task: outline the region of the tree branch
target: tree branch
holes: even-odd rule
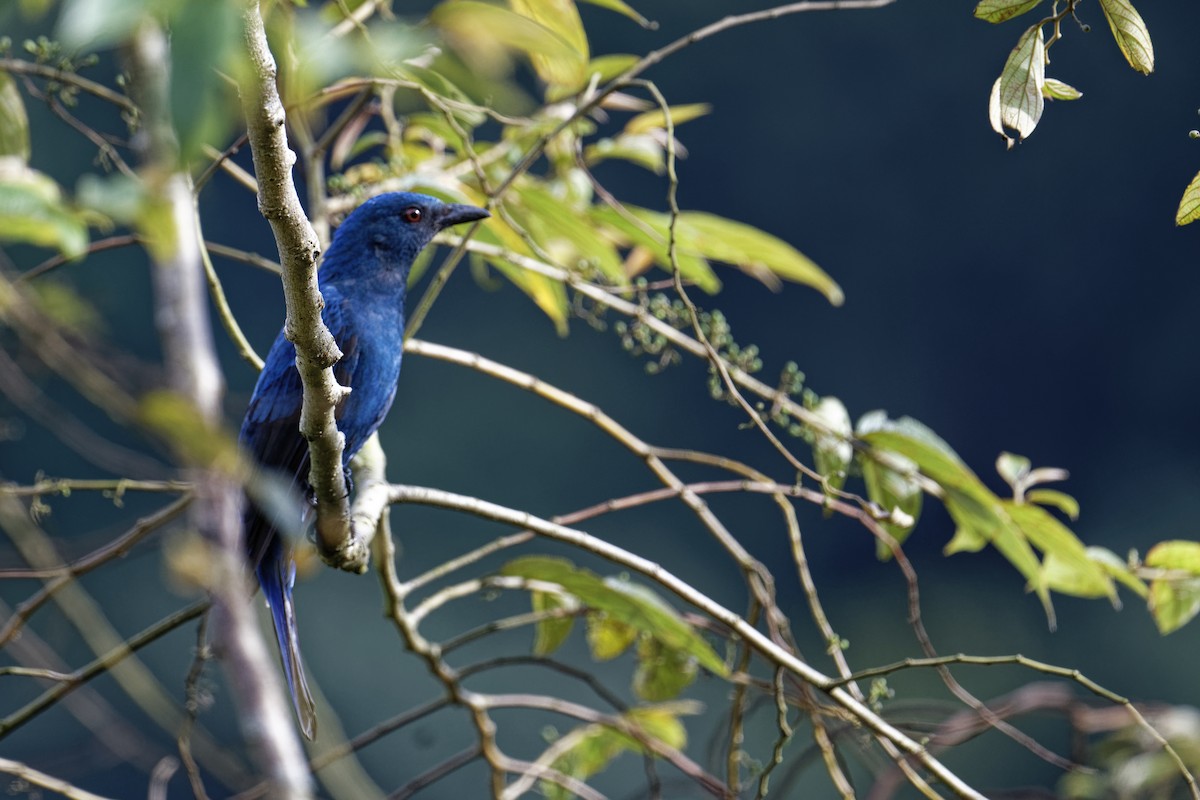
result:
[[[258,186],[259,210],[271,226],[280,255],[286,311],[285,333],[296,349],[296,364],[305,390],[299,431],[309,443],[310,463],[309,483],[316,499],[316,534],[321,555],[335,567],[356,559],[342,551],[349,540],[349,500],[342,465],[344,438],[336,425],[335,408],[351,390],[336,383],[332,368],[343,355],[320,317],[324,302],[317,283],[317,264],[321,254],[321,246],[301,204],[291,173],[296,157],[286,139],[286,114],[276,86],[277,67],[267,40],[258,0],[247,0],[244,17],[246,43],[251,64],[250,77],[240,88]]]

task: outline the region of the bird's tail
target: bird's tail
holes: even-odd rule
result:
[[[266,553],[256,571],[263,593],[271,612],[285,674],[296,715],[302,732],[307,739],[311,740],[315,737],[317,722],[315,704],[306,681],[301,661],[292,596],[292,590],[295,574],[295,563],[282,552]]]

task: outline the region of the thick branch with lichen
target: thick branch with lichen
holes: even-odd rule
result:
[[[259,209],[272,228],[280,255],[286,311],[285,333],[296,349],[296,364],[304,389],[300,431],[309,444],[310,464],[309,482],[316,501],[316,534],[321,555],[332,565],[342,567],[348,560],[344,550],[349,541],[349,499],[342,464],[344,438],[336,426],[335,410],[351,389],[338,384],[331,369],[343,355],[320,317],[323,304],[317,281],[317,266],[321,253],[320,244],[300,202],[291,171],[297,159],[286,138],[286,114],[276,85],[277,65],[269,47],[258,2],[248,0],[244,17],[246,42],[252,70],[240,90],[257,180]]]

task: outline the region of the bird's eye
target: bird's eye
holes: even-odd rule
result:
[[[421,221],[423,217],[423,212],[421,208],[414,206],[405,209],[401,212],[401,216],[404,221],[408,223],[417,223]]]

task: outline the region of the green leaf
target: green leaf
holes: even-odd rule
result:
[[[639,57],[631,54],[610,54],[594,58],[588,65],[586,70],[589,80],[594,76],[598,76],[599,82],[604,83],[615,78],[638,62]]]
[[[635,21],[644,28],[653,29],[657,27],[655,24],[643,16],[622,0],[585,0],[583,1],[621,14]]]
[[[870,455],[862,455],[859,460],[869,499],[895,517],[897,509],[905,516],[912,520],[912,524],[902,524],[894,520],[883,520],[880,524],[899,544],[903,544],[913,530],[922,508],[923,494],[915,477],[918,468],[913,461],[895,453],[881,452]],[[884,562],[892,557],[892,549],[885,543],[877,540],[876,552],[878,558]]]
[[[602,225],[623,246],[631,245],[644,248],[652,255],[655,262],[664,269],[670,270],[671,264],[667,247],[669,215],[633,206],[624,206],[625,214],[606,205],[592,207],[590,213],[593,221]],[[681,275],[711,295],[721,289],[721,282],[705,259],[699,255],[684,248],[677,241],[676,259]]]
[[[1152,73],[1154,66],[1154,56],[1153,47],[1148,30],[1141,16],[1128,0],[1100,0],[1100,4],[1117,44],[1131,67],[1144,74]]]
[[[56,183],[43,173],[27,168],[20,156],[0,156],[0,241],[16,241],[58,249],[64,256],[75,258],[85,254],[88,243],[88,232],[84,217],[66,204]]]
[[[120,43],[128,39],[136,28],[153,11],[153,0],[65,0],[58,22],[56,38],[69,48],[103,49]]]
[[[611,660],[621,655],[638,637],[638,629],[601,612],[594,612],[587,615],[587,638],[593,657],[598,661]]]
[[[647,750],[636,738],[613,727],[599,724],[592,724],[572,730],[553,745],[560,750],[565,743],[570,745],[553,761],[552,768],[584,782],[604,769],[616,758],[625,752],[643,754]],[[702,710],[698,703],[677,702],[635,708],[619,715],[627,724],[638,729],[648,738],[656,740],[671,748],[681,751],[687,744],[686,730],[678,717],[685,714],[698,714]],[[554,800],[564,800],[573,796],[566,789],[550,781],[543,781],[540,788],[545,796]]]
[[[974,11],[974,17],[993,23],[1001,23],[1028,12],[1037,6],[1042,0],[980,0]]]
[[[666,166],[664,145],[657,139],[649,134],[632,135],[622,134],[614,138],[604,138],[586,147],[584,153],[585,162],[590,166],[607,159],[618,159],[628,161],[659,175],[664,174]]]
[[[732,264],[751,272],[764,269],[783,279],[808,285],[822,293],[835,306],[841,305],[844,299],[841,288],[817,265],[785,241],[746,224],[703,212],[681,212],[678,217],[676,228],[680,246],[706,258]]]
[[[1031,543],[1045,554],[1043,569],[1046,585],[1055,591],[1081,597],[1114,597],[1116,590],[1107,572],[1088,556],[1085,547],[1075,534],[1040,506],[1004,501],[1002,506]]]
[[[657,129],[666,130],[666,114],[661,108],[635,115],[626,125],[624,129],[626,133],[635,134],[646,133]],[[704,103],[698,103],[669,107],[672,126],[677,127],[682,124],[710,113],[712,108],[710,104]]]
[[[536,656],[543,657],[555,652],[566,640],[574,627],[574,617],[569,614],[565,616],[549,617],[541,620],[536,624],[533,651]],[[533,591],[530,596],[534,612],[548,612],[560,609],[572,610],[559,596],[548,592]]]
[[[1178,207],[1175,220],[1178,226],[1186,225],[1200,218],[1200,173],[1196,174],[1186,188]]]
[[[997,458],[996,465],[997,472],[1009,485],[1015,489],[1020,486],[1025,478],[1029,474],[1031,467],[1031,461],[1026,457],[1003,451]]]
[[[1172,540],[1162,542],[1154,546],[1147,554],[1145,560],[1146,566],[1159,569],[1187,571],[1200,577],[1200,542],[1181,540]]]
[[[878,424],[878,429],[860,435],[861,439],[882,450],[900,453],[915,462],[922,473],[938,484],[943,490],[943,501],[958,530],[950,545],[957,550],[978,549],[975,545],[982,539],[992,544],[1016,567],[1039,597],[1053,626],[1053,611],[1040,561],[1025,535],[1013,520],[1002,501],[988,489],[943,440],[916,420],[906,417],[898,420],[886,420]]]
[[[501,568],[500,573],[558,584],[589,608],[605,612],[613,618],[658,639],[666,646],[684,651],[693,656],[707,669],[723,677],[728,674],[728,668],[704,638],[682,619],[674,609],[648,588],[615,578],[601,578],[588,570],[576,567],[568,559],[540,556],[529,556],[510,561]]]
[[[1042,92],[1045,81],[1045,47],[1041,24],[1037,23],[1026,30],[1009,56],[1000,76],[993,87],[989,108],[989,114],[993,129],[1007,139],[1006,129],[1016,130],[1019,139],[1027,138],[1036,127],[1043,112],[1045,99]]]
[[[429,18],[445,31],[467,41],[469,46],[492,47],[500,45],[526,53],[541,79],[552,86],[577,87],[585,81],[588,57],[585,37],[581,50],[576,34],[569,32],[572,24],[555,15],[560,2],[547,0],[545,14],[559,30],[549,27],[538,19],[503,7],[473,0],[456,0],[436,6]]]
[[[517,221],[555,262],[573,271],[597,270],[613,283],[623,284],[628,281],[621,259],[613,242],[597,232],[582,213],[575,213],[560,199],[532,182],[519,182],[513,188],[507,208]]]
[[[648,701],[661,701],[674,699],[695,680],[697,672],[696,660],[685,652],[664,646],[659,639],[646,637],[639,642],[637,650],[638,665],[633,680],[633,690],[642,699]]]
[[[1073,521],[1077,520],[1079,515],[1079,505],[1077,500],[1072,496],[1060,491],[1048,489],[1035,489],[1027,492],[1025,498],[1027,502],[1056,508]]]
[[[1179,580],[1156,579],[1151,582],[1149,596],[1149,609],[1161,634],[1166,635],[1180,628],[1200,613],[1200,578]]]
[[[1071,101],[1079,99],[1083,96],[1079,90],[1059,80],[1047,77],[1045,80],[1042,90],[1044,96],[1049,99],[1065,101]]]
[[[813,450],[816,469],[827,481],[833,489],[840,489],[844,483],[847,476],[847,470],[854,455],[853,447],[851,443],[852,429],[849,414],[844,404],[837,397],[827,396],[821,399],[813,409],[814,414],[824,423],[824,429],[814,427]]]
[[[17,157],[23,162],[27,162],[30,156],[29,126],[25,108],[21,95],[12,77],[8,73],[0,72],[0,157],[11,156]]]
[[[1143,598],[1148,597],[1148,586],[1132,572],[1128,564],[1115,553],[1105,548],[1093,546],[1088,546],[1087,551],[1088,557],[1097,563],[1113,578]]]

